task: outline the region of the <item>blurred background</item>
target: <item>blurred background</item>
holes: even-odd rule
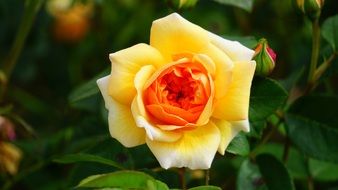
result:
[[[103,100],[97,88],[93,88],[96,79],[110,72],[110,64],[108,54],[128,47],[138,43],[149,43],[151,21],[177,11],[188,20],[210,31],[228,38],[242,41],[248,48],[255,48],[258,39],[265,37],[277,55],[276,67],[271,77],[280,81],[288,91],[297,77],[304,78],[304,65],[309,64],[311,52],[311,22],[295,9],[291,0],[255,0],[252,6],[242,8],[209,0],[200,0],[194,5],[179,8],[178,1],[162,0],[90,0],[85,1],[75,0],[46,0],[41,4],[13,71],[7,89],[6,99],[0,105],[0,123],[5,134],[12,134],[11,143],[14,147],[0,148],[0,161],[2,156],[0,186],[5,189],[37,190],[41,189],[68,189],[75,186],[82,179],[90,175],[114,171],[115,168],[97,163],[83,162],[75,164],[62,164],[54,162],[55,158],[65,154],[84,152],[93,154],[116,161],[126,168],[144,171],[167,183],[172,188],[180,187],[176,170],[161,171],[157,162],[146,146],[127,149],[109,136],[106,111]],[[0,67],[7,61],[14,41],[25,13],[28,0],[0,0]],[[211,171],[211,184],[217,185],[225,189],[236,189],[238,174],[243,157],[228,154],[226,159],[217,156]],[[292,175],[296,180],[296,189],[306,189],[301,165],[291,158]],[[335,173],[323,179],[319,173],[317,189],[329,189],[337,186],[338,175]],[[324,76],[331,76],[325,81],[325,85],[330,85],[331,93],[337,94],[337,79],[338,65],[336,59],[333,68]],[[336,0],[326,0],[320,22],[338,13],[338,5]],[[200,185],[204,183],[204,171],[193,171],[188,174],[188,185]],[[282,150],[278,144],[271,143],[264,149],[278,155]],[[322,55],[328,55],[332,51],[325,40],[322,40]],[[258,178],[256,182],[257,189],[265,189],[259,186],[263,183]],[[7,155],[10,161],[4,161]]]

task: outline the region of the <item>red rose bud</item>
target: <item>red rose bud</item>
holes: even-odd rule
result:
[[[293,0],[295,1],[298,8],[307,16],[311,19],[313,20],[319,18],[321,10],[324,4],[324,0]]]
[[[256,75],[265,76],[269,75],[273,70],[275,66],[276,56],[275,52],[270,48],[266,39],[262,38],[263,39],[260,39],[255,49],[255,52],[254,59],[256,62],[256,69],[255,73]]]

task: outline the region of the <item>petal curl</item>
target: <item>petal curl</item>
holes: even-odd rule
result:
[[[140,128],[136,126],[134,119],[131,113],[130,106],[118,103],[118,102],[108,95],[108,87],[110,75],[97,80],[97,83],[105,101],[105,106],[109,111],[108,121],[109,125],[109,130],[112,137],[118,140],[122,144],[127,147],[132,147],[140,145],[145,143],[145,130]]]
[[[227,120],[212,119],[212,122],[217,126],[220,131],[221,135],[221,140],[218,148],[218,152],[222,155],[224,155],[226,149],[235,136],[242,130],[246,132],[249,132],[249,124],[248,120],[246,120],[231,122],[225,121]]]
[[[167,169],[171,167],[187,167],[191,169],[206,169],[210,168],[211,164],[219,145],[220,141],[220,133],[217,127],[210,121],[207,125],[196,128],[196,129],[184,132],[183,136],[177,141],[172,143],[160,142],[147,138],[146,141],[147,145],[160,163],[161,167]]]
[[[155,70],[154,66],[150,65],[145,65],[147,66],[143,66],[135,76],[134,85],[137,91],[137,94],[133,101],[131,106],[132,114],[135,120],[137,126],[141,128],[144,128],[148,137],[148,138],[160,141],[169,142],[173,142],[178,140],[181,136],[181,134],[179,133],[168,131],[163,131],[155,126],[153,123],[149,122],[151,119],[148,115],[145,109],[143,101],[143,93],[145,86],[145,85]]]
[[[128,105],[130,105],[136,93],[134,86],[134,79],[135,75],[143,65],[152,65],[157,68],[164,64],[164,60],[162,56],[159,51],[152,47],[146,44],[138,44],[131,47],[117,52],[109,55],[110,60],[112,64],[112,68],[110,80],[109,85],[109,95],[119,102]]]
[[[214,117],[220,119],[224,119],[229,121],[233,121],[244,120],[248,118],[249,103],[250,91],[252,80],[255,70],[256,64],[254,60],[249,62],[236,62],[233,71],[233,78],[229,88],[223,98],[217,100],[213,114]]]
[[[156,20],[152,23],[150,39],[150,45],[154,47],[160,51],[167,61],[172,61],[172,56],[176,54],[181,53],[189,52],[196,53],[200,51],[203,47],[209,43],[209,39],[208,32],[202,28],[188,21],[175,12],[163,18]]]
[[[213,44],[224,52],[229,56],[232,61],[250,61],[252,58],[255,52],[252,50],[246,47],[240,43],[236,41],[233,41],[225,39],[221,37],[210,32],[209,31],[209,36],[211,40],[212,45]]]

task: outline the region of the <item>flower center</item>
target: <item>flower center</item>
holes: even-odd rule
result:
[[[147,111],[157,120],[159,124],[170,125],[185,125],[189,123],[195,123],[204,109],[210,95],[210,82],[206,71],[202,65],[198,63],[187,62],[171,66],[162,72],[158,77],[145,91],[145,106]]]

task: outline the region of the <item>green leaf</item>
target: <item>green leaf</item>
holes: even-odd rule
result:
[[[289,150],[288,160],[287,158],[286,166],[292,177],[298,179],[307,179],[308,175],[308,171],[307,166],[304,155],[298,151],[298,149],[291,147]],[[275,143],[269,143],[262,145],[257,149],[256,153],[257,155],[265,153],[269,154],[274,156],[281,161],[282,161],[283,154],[284,150],[284,145]]]
[[[248,159],[247,159],[245,160],[244,160],[239,170],[238,176],[237,178],[237,182],[236,187],[237,185],[237,190],[267,190],[267,189],[266,185],[265,185],[260,172],[258,166],[254,164]]]
[[[88,154],[80,153],[78,154],[72,154],[66,155],[56,159],[54,159],[54,162],[66,164],[70,163],[83,162],[94,162],[103,164],[107,165],[112,166],[119,169],[124,169],[124,167],[119,164],[118,163],[108,159],[99,156]]]
[[[301,151],[310,156],[317,159],[329,161],[338,162],[338,146],[332,146],[338,144],[338,117],[337,119],[338,111],[338,97],[322,96],[309,96],[307,97],[303,97],[297,100],[290,108],[287,114],[286,113],[287,130],[288,135],[295,145],[296,144]]]
[[[256,77],[255,77],[252,84],[251,90],[249,114],[250,118],[250,121],[258,121],[266,119],[266,118],[272,114],[280,107],[284,104],[287,98],[287,94],[286,92],[277,81],[268,78]]]
[[[322,34],[323,38],[327,40],[328,42],[332,47],[334,51],[337,51],[338,45],[338,15],[335,15],[325,20],[322,27]]]
[[[253,11],[252,10],[253,4],[253,0],[213,0],[222,4],[230,5],[241,8],[249,12]]]
[[[77,102],[82,101],[92,96],[93,96],[100,92],[96,83],[97,79],[101,78],[109,74],[109,69],[107,69],[105,70],[96,76],[94,78],[83,84],[74,89],[70,94],[68,98],[70,104],[74,104]]]
[[[263,130],[265,129],[267,124],[266,121],[262,120],[260,121],[250,122],[250,131],[248,135],[248,136],[257,138],[261,138],[262,134],[263,134]]]
[[[194,187],[187,190],[221,190],[221,188],[220,187],[212,186],[197,186],[199,187]]]
[[[249,154],[250,150],[250,149],[249,143],[244,133],[242,132],[240,132],[231,142],[227,148],[226,151],[231,153],[243,156],[247,156]]]
[[[278,159],[273,156],[269,154],[261,154],[256,157],[256,160],[260,171],[269,189],[274,190],[295,190],[294,185],[288,172],[286,168]]]
[[[331,163],[317,160],[311,159],[309,161],[309,169],[312,176],[315,180],[324,181],[337,181],[338,179],[338,164]]]
[[[112,187],[120,188],[133,189],[156,190],[169,190],[169,189],[166,184],[163,183],[144,173],[135,171],[119,171],[117,172],[109,173],[105,174],[97,175],[90,176],[82,180],[77,187],[100,188],[114,188]]]

